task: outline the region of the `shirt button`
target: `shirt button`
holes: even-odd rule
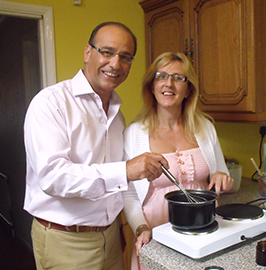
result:
[[[185,175],[186,173],[186,171],[182,171],[182,175]]]
[[[183,165],[185,162],[181,160],[179,160],[179,163]]]

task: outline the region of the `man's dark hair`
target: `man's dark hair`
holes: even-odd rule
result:
[[[114,25],[122,28],[129,33],[132,37],[134,42],[134,46],[135,48],[133,56],[135,56],[137,49],[137,41],[136,37],[130,29],[125,25],[119,22],[116,22],[110,21],[108,22],[104,22],[95,27],[91,34],[89,41],[89,44],[94,44],[95,38],[96,35],[99,30],[100,29],[105,26],[110,25]]]

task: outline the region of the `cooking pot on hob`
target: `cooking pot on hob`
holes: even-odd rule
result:
[[[176,228],[180,230],[199,229],[206,227],[213,223],[215,220],[215,212],[216,202],[218,195],[214,191],[204,190],[186,190],[193,195],[199,196],[206,199],[206,201],[198,203],[194,203],[188,202],[185,196],[181,190],[177,190],[165,194],[165,198],[168,202],[169,222]]]

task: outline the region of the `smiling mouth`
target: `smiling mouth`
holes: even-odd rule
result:
[[[119,76],[119,74],[115,74],[110,72],[102,72],[109,77],[116,78],[120,77]]]
[[[171,92],[163,92],[162,94],[165,96],[174,96],[175,94]]]

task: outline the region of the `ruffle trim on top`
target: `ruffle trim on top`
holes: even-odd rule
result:
[[[186,151],[187,152],[177,152],[176,155],[178,160],[178,164],[180,172],[179,177],[179,183],[182,185],[186,184],[186,183],[194,181],[195,171],[194,169],[193,156]]]
[[[173,153],[169,153],[163,154],[168,161],[170,167],[169,171],[175,176],[179,184],[183,186],[186,189],[206,189],[207,185],[207,183],[201,183],[201,181],[196,181],[195,178],[196,174],[195,171],[195,167],[193,155],[200,152],[200,148],[195,148],[191,149],[182,151],[177,151]]]
[[[195,173],[195,169],[193,161],[193,157],[188,151],[180,152],[176,151],[175,153],[170,153],[164,154],[165,158],[168,160],[170,168],[170,172],[175,176],[179,184],[184,185],[185,183],[192,182],[194,181]]]

